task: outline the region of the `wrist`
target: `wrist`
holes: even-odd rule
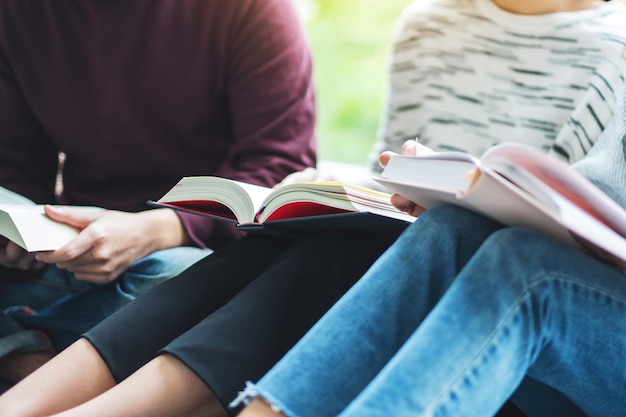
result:
[[[165,208],[149,210],[143,213],[149,219],[147,233],[152,237],[154,244],[154,250],[158,250],[187,245],[192,244],[191,240],[188,236],[180,219],[174,210]]]

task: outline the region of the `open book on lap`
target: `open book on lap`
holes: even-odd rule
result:
[[[222,220],[235,222],[237,229],[251,231],[266,229],[281,229],[297,231],[313,230],[318,228],[357,227],[405,227],[408,222],[414,221],[413,217],[399,211],[390,204],[388,194],[358,186],[340,182],[303,182],[286,185],[275,189],[212,176],[192,176],[183,178],[159,200],[147,202],[152,206],[169,208],[203,215]]]
[[[540,231],[577,247],[584,247],[623,267],[626,263],[626,211],[583,176],[563,162],[526,145],[514,143],[505,143],[491,148],[479,159],[467,154],[454,152],[445,152],[422,156],[394,155],[377,180],[390,189],[426,208],[442,204],[455,204],[488,216],[507,225],[526,227]]]

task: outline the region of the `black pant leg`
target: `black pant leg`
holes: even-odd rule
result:
[[[115,379],[119,381],[125,378],[153,358],[160,349],[226,303],[252,280],[294,241],[290,238],[250,235],[242,238],[230,246],[219,250],[200,261],[186,270],[180,275],[161,284],[139,297],[100,323],[84,335],[95,347],[108,365]]]
[[[372,235],[360,232],[334,232],[330,231],[295,243],[267,267],[259,277],[247,286],[225,305],[166,347],[164,351],[175,355],[209,385],[226,408],[244,386],[246,381],[255,381],[268,371],[323,314],[369,267],[395,239],[398,233]],[[236,415],[239,410],[229,409],[229,414]]]

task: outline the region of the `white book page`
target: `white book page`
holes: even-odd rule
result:
[[[276,191],[269,188],[247,183],[237,181],[233,181],[237,184],[242,187],[245,191],[248,197],[253,210],[247,217],[248,221],[252,221],[256,213],[261,210],[266,199]]]
[[[42,205],[6,204],[0,204],[0,233],[30,252],[56,250],[71,240],[78,234],[78,230],[68,225],[54,221],[49,218],[44,214]]]
[[[455,194],[467,188],[469,184],[469,174],[481,164],[479,160],[468,154],[456,152],[441,152],[433,154],[419,156],[405,155],[394,155],[378,178],[374,179],[383,184],[394,182],[409,185],[413,185],[425,189],[437,190],[451,194]]]
[[[557,197],[560,208],[560,215],[563,225],[568,228],[575,237],[581,237],[586,243],[603,250],[603,252],[610,254],[622,261],[621,266],[626,265],[626,239],[622,236],[569,201],[563,198]]]
[[[495,147],[486,152],[483,158],[484,164],[489,166],[496,170],[500,170],[502,165],[511,165],[510,161],[525,171],[540,179],[557,193],[564,196],[588,212],[592,212],[605,223],[622,235],[626,237],[626,211],[581,174],[562,161],[556,159],[527,145],[515,143],[507,143]],[[534,189],[529,189],[529,193],[535,193]]]
[[[368,212],[407,221],[415,221],[412,217],[398,210],[391,205],[389,194],[357,185],[336,181],[319,181],[317,182],[302,182],[289,184],[279,188],[264,201],[259,219],[262,222],[271,217],[275,211],[290,203],[307,203],[318,204],[347,211],[362,212]]]
[[[273,189],[219,177],[203,176],[193,176],[183,178],[157,202],[162,203],[182,203],[192,201],[202,201],[222,204],[229,209],[240,223],[252,222],[255,214],[260,207],[262,201]]]

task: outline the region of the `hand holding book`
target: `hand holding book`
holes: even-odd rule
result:
[[[0,234],[25,250],[29,252],[55,250],[77,235],[77,229],[55,221],[44,215],[44,206],[36,204],[30,200],[5,188],[0,187]]]
[[[53,219],[45,213],[45,205],[38,204],[24,197],[0,186],[0,235],[17,245],[27,252],[33,252],[52,251],[60,248],[78,235],[80,229],[64,222]],[[80,207],[90,211],[102,209],[95,207]]]
[[[395,155],[390,158],[377,181],[419,206],[427,208],[442,204],[455,204],[477,212],[507,225],[526,227],[540,231],[577,247],[584,246],[619,265],[626,263],[626,211],[583,176],[564,163],[534,148],[516,143],[504,143],[491,148],[479,159],[468,154],[457,152],[443,152],[422,156]]]
[[[419,216],[425,209],[414,202],[398,193],[395,193],[389,198],[392,205],[401,211],[415,217]],[[413,140],[406,141],[403,145],[402,150],[403,155],[412,155],[416,156],[421,155],[429,155],[435,152],[431,149],[419,143],[417,137]],[[381,167],[385,168],[389,160],[395,153],[390,151],[386,151],[381,154],[379,158],[379,163]]]

